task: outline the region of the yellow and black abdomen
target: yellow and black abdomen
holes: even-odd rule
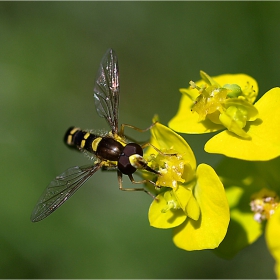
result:
[[[94,154],[101,159],[111,161],[118,161],[123,151],[124,147],[122,144],[113,138],[108,136],[102,137],[76,127],[70,127],[65,134],[64,141],[69,147],[74,148],[80,150],[85,150],[89,152]]]
[[[78,149],[79,150],[83,149],[86,150],[91,153],[96,153],[96,149],[95,151],[94,148],[93,144],[98,138],[102,139],[102,137],[98,136],[76,127],[70,127],[67,131],[64,138],[64,141],[69,147]]]

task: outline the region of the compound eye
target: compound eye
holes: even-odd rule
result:
[[[140,145],[139,145],[135,143],[129,143],[124,147],[123,152],[122,152],[118,161],[118,168],[124,175],[133,174],[136,170],[136,168],[131,165],[129,158],[132,155],[139,154],[137,155],[143,156],[143,151]]]
[[[139,144],[134,143],[131,143],[127,144],[124,148],[123,153],[128,157],[132,155],[137,154],[143,156],[143,150]]]

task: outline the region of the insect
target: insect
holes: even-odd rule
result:
[[[136,143],[127,143],[124,134],[124,127],[126,126],[141,132],[149,130],[153,125],[148,128],[143,130],[127,124],[122,124],[119,132],[118,127],[118,116],[120,88],[119,83],[119,73],[117,56],[113,50],[109,49],[105,54],[101,61],[95,82],[94,89],[94,98],[96,110],[100,117],[105,118],[112,130],[103,136],[94,134],[76,127],[70,127],[65,134],[65,141],[68,146],[86,153],[90,153],[96,159],[92,165],[71,167],[53,180],[47,187],[38,201],[31,215],[31,221],[36,222],[40,221],[48,216],[56,210],[76,192],[95,172],[101,168],[106,169],[116,169],[118,178],[119,189],[125,191],[144,191],[150,193],[143,188],[122,188],[122,175],[124,174],[128,176],[132,183],[143,183],[148,182],[155,184],[154,182],[149,180],[135,181],[132,174],[138,169],[143,169],[158,175],[161,174],[148,166],[147,162],[143,157],[143,150],[149,143],[141,146]]]

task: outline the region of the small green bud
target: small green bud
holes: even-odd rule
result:
[[[228,92],[227,97],[232,98],[236,98],[242,94],[242,91],[240,86],[236,84],[226,84],[222,87],[228,89]]]

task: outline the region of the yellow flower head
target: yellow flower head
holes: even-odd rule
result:
[[[254,105],[258,92],[258,86],[255,80],[249,76],[244,74],[226,75],[217,76],[212,78],[205,73],[201,71],[202,80],[195,83],[190,81],[191,86],[186,89],[180,89],[182,96],[179,109],[176,115],[169,121],[169,126],[176,131],[184,133],[195,134],[214,132],[225,128],[228,129],[211,138],[205,145],[205,151],[212,153],[216,153],[223,154],[229,157],[252,161],[259,160],[264,161],[272,159],[280,155],[280,135],[278,132],[280,125],[280,88],[275,88],[269,91],[260,99]]]
[[[248,139],[251,137],[243,129],[246,125],[247,121],[251,121],[255,120],[258,114],[257,110],[252,104],[256,98],[258,89],[257,84],[253,79],[246,75],[225,75],[212,78],[202,71],[200,71],[202,80],[195,83],[191,81],[189,89],[179,89],[183,94],[183,98],[180,109],[176,116],[170,121],[169,126],[175,130],[180,132],[195,133],[202,133],[220,130],[224,126],[230,131],[243,138]],[[184,118],[188,123],[194,121],[197,123],[197,127],[184,123]]]
[[[191,149],[185,140],[179,135],[167,127],[157,122],[151,130],[152,135],[150,143],[160,150],[160,154],[151,147],[146,151],[144,156],[147,158],[151,167],[159,171],[161,175],[148,179],[153,179],[158,187],[159,192],[149,209],[149,219],[151,226],[158,228],[174,228],[173,241],[177,247],[187,250],[198,250],[216,248],[223,239],[226,233],[229,221],[229,209],[223,186],[214,170],[209,166],[205,164],[200,164],[197,168],[195,158]]]

